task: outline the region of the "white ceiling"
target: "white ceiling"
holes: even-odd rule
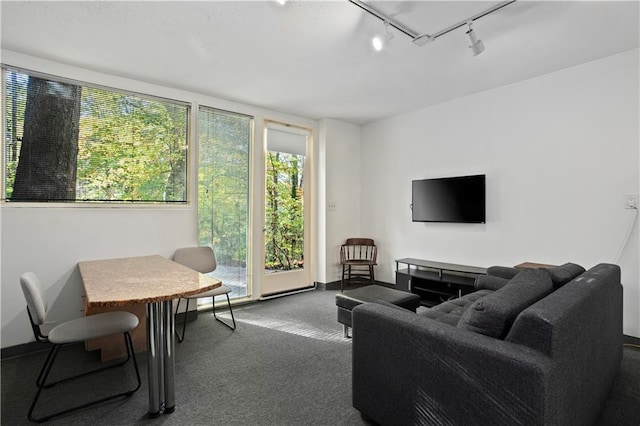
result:
[[[554,71],[638,47],[640,14],[638,1],[519,1],[476,21],[473,28],[486,47],[485,52],[475,58],[471,54],[463,27],[421,47],[397,30],[387,49],[377,54],[371,47],[371,36],[385,29],[382,22],[347,1],[290,1],[282,6],[274,1],[133,2],[129,1],[103,2],[5,1],[1,3],[1,47],[5,49],[116,75],[228,99],[312,118],[333,118],[360,124],[395,115]],[[403,1],[381,2],[368,2],[419,33],[434,33],[486,9],[498,2],[478,1]]]

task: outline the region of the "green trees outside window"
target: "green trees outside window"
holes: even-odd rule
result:
[[[198,177],[198,222],[199,244],[213,246],[218,263],[218,268],[213,275],[218,277],[231,288],[234,297],[247,295],[249,215],[249,164],[252,129],[252,118],[250,117],[200,106],[198,116],[199,152]]]
[[[5,199],[9,201],[34,202],[64,202],[87,201],[166,203],[184,203],[187,199],[187,132],[189,108],[186,104],[57,80],[11,69],[4,69],[6,126],[5,145]]]
[[[280,152],[269,151],[267,155],[266,168],[266,190],[265,269],[271,271],[300,269],[304,267],[304,233],[303,184],[304,156]]]
[[[11,202],[79,202],[158,203],[187,203],[187,143],[189,132],[190,104],[103,88],[11,68],[3,68],[5,132],[5,200]],[[234,297],[247,295],[249,253],[250,172],[249,168],[253,126],[253,117],[200,106],[198,113],[198,168],[197,172],[199,244],[213,246],[218,262],[218,274],[232,288]],[[304,155],[269,151],[266,160],[266,221],[265,225],[266,269],[272,271],[304,269]]]

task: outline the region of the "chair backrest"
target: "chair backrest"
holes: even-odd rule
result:
[[[369,238],[348,238],[345,243],[345,245],[356,245],[371,246],[375,246],[374,240]]]
[[[352,260],[366,260],[375,263],[377,256],[377,249],[373,239],[367,238],[349,238],[341,247],[341,262]]]
[[[45,322],[48,306],[46,299],[43,296],[41,283],[38,277],[33,272],[27,272],[20,276],[20,283],[24,296],[26,300],[31,320],[37,326],[43,325]]]
[[[181,248],[176,250],[173,257],[173,261],[181,264],[202,273],[207,273],[212,272],[216,269],[217,265],[214,253],[211,247],[188,247],[186,248]]]

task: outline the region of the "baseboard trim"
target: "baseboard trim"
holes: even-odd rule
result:
[[[320,290],[332,290],[339,289],[340,287],[340,281],[335,281],[327,283],[317,282],[316,283],[316,287]]]
[[[261,301],[295,294],[309,291],[313,291],[317,289],[315,284],[315,282],[313,286],[304,287],[292,290],[288,290],[280,292],[276,292],[263,295],[257,300]]]
[[[623,343],[633,345],[640,346],[640,338],[632,336],[627,335],[623,335]]]
[[[22,344],[0,349],[0,357],[2,360],[20,356],[29,354],[39,352],[50,350],[52,344],[33,342]]]

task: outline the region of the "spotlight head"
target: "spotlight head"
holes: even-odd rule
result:
[[[381,51],[384,46],[384,43],[381,37],[379,36],[374,36],[372,40],[372,44],[373,48],[377,51]]]
[[[385,27],[385,33],[382,35],[377,35],[373,37],[372,42],[373,48],[378,52],[382,50],[385,46],[394,36],[389,29],[389,23],[385,21],[384,23]]]
[[[472,50],[474,56],[476,56],[483,52],[485,49],[485,47],[482,41],[481,40],[477,43],[469,46]]]
[[[472,28],[471,23],[469,23],[469,28],[467,32],[465,33],[467,34],[469,38],[471,43],[468,47],[472,50],[474,56],[476,56],[483,52],[485,49],[485,47],[482,41],[477,39],[477,38],[473,29]]]

